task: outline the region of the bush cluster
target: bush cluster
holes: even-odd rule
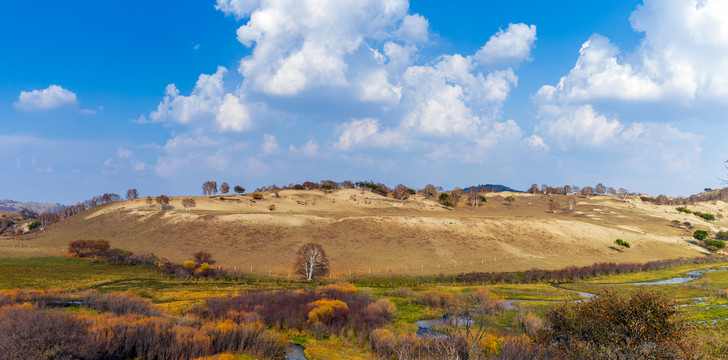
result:
[[[713,221],[716,219],[714,214],[698,212],[696,211],[697,212],[692,212],[696,215],[708,221]]]
[[[221,353],[243,352],[265,358],[283,358],[288,345],[286,337],[267,330],[259,321],[237,322],[232,320],[216,321],[191,320],[181,324],[178,320],[164,315],[161,310],[144,299],[126,293],[108,293],[100,295],[94,292],[75,294],[54,292],[54,296],[63,296],[83,299],[77,302],[83,306],[88,305],[98,311],[98,315],[79,315],[47,309],[48,305],[64,306],[61,302],[29,303],[0,306],[0,351],[3,359],[54,359],[115,360],[142,358],[164,360],[190,359]],[[5,293],[0,296],[4,301],[33,298],[41,299],[49,296],[42,291],[31,292]]]
[[[509,273],[503,272],[493,272],[489,273],[479,272],[460,274],[454,277],[453,281],[477,283],[530,283],[536,281],[557,281],[576,280],[618,273],[629,273],[659,270],[682,265],[695,264],[715,263],[728,260],[726,257],[700,257],[698,258],[665,260],[655,261],[644,263],[596,263],[592,265],[581,267],[572,266],[557,270],[541,270],[535,269],[522,272]]]
[[[352,331],[365,339],[372,330],[383,326],[396,315],[396,307],[389,300],[383,299],[375,301],[367,296],[357,293],[356,288],[347,283],[319,287],[315,289],[307,289],[268,291],[250,291],[233,297],[208,299],[204,305],[193,309],[193,313],[201,317],[215,320],[257,318],[266,325],[280,328],[297,329],[308,329],[318,335],[341,334]]]
[[[75,240],[70,242],[68,248],[68,252],[80,258],[87,257],[92,257],[96,258],[101,257],[108,249],[109,251],[110,244],[108,240],[98,239],[100,240]]]
[[[689,214],[690,214],[694,213],[690,210],[684,207],[677,207],[676,210],[682,212]]]

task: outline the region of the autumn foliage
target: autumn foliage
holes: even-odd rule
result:
[[[110,245],[109,240],[75,240],[70,242],[68,248],[68,252],[78,257],[100,257],[109,249]]]

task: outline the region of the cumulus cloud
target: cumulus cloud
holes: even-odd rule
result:
[[[569,74],[561,79],[556,86],[546,85],[539,90],[538,97],[547,101],[587,101],[595,99],[638,100],[677,100],[684,103],[700,98],[725,102],[728,94],[728,33],[728,3],[718,0],[645,0],[629,18],[633,29],[645,34],[640,46],[629,56],[621,56],[620,50],[605,37],[595,34],[583,44],[578,61]]]
[[[185,124],[204,122],[212,122],[218,130],[223,131],[229,130],[238,132],[249,129],[252,125],[247,107],[241,102],[239,98],[229,93],[225,93],[223,81],[223,77],[227,70],[221,65],[213,75],[201,74],[189,96],[181,95],[175,84],[169,84],[166,89],[164,98],[155,111],[150,113],[149,118],[151,122],[174,122]],[[145,122],[146,118],[142,116],[137,122]]]
[[[509,24],[506,30],[500,30],[490,38],[486,44],[474,55],[475,60],[481,64],[515,64],[530,58],[530,52],[536,39],[536,25],[517,24]]]
[[[18,110],[29,112],[38,111],[49,110],[62,107],[71,106],[75,106],[77,103],[77,98],[76,94],[57,85],[50,85],[48,88],[40,90],[25,91],[21,91],[17,102],[14,103],[14,107]]]
[[[263,142],[261,146],[261,150],[263,154],[271,154],[276,153],[280,150],[276,137],[272,135],[268,134],[264,134],[263,138]]]
[[[380,123],[378,119],[367,118],[365,119],[355,119],[347,123],[337,126],[338,141],[334,143],[334,147],[340,150],[348,150],[354,147],[365,147],[369,146],[378,147],[388,147],[394,144],[402,144],[405,140],[401,135],[394,131],[390,130],[384,130],[380,129]]]
[[[564,149],[573,144],[584,144],[593,147],[601,146],[614,140],[622,131],[624,127],[618,120],[609,118],[596,112],[591,105],[584,105],[574,108],[569,108],[551,107],[549,113],[543,114],[547,119],[537,126],[536,132],[558,143]]]
[[[579,52],[580,55],[575,66],[568,75],[561,78],[556,86],[545,85],[537,92],[537,98],[541,101],[586,101],[598,99],[647,100],[656,99],[661,96],[662,90],[659,84],[655,83],[647,74],[638,72],[629,63],[621,64],[618,59],[619,49],[601,35],[595,34],[583,44]]]
[[[314,140],[309,140],[307,143],[299,147],[292,145],[289,146],[289,151],[292,153],[300,153],[310,157],[318,156],[319,152],[319,146]]]
[[[449,136],[456,134],[475,134],[485,120],[495,117],[513,85],[517,84],[517,78],[511,69],[489,73],[486,77],[481,73],[473,72],[474,65],[471,58],[457,54],[443,56],[435,66],[413,66],[408,68],[404,75],[406,106],[409,110],[403,121],[404,127],[413,128],[428,135]]]
[[[404,37],[422,38],[422,19],[407,16],[408,0],[370,0],[354,2],[327,0],[313,2],[290,0],[289,1],[261,2],[257,8],[251,12],[249,21],[237,30],[238,40],[246,46],[254,46],[252,53],[241,61],[239,71],[245,78],[245,82],[255,89],[268,94],[283,95],[295,95],[307,89],[323,86],[344,87],[349,83],[347,58],[365,45],[367,39],[391,37],[391,30],[399,24],[405,24],[401,31]],[[220,8],[239,17],[247,16],[250,6],[236,5],[231,1]]]
[[[397,37],[408,42],[418,43],[419,42],[426,42],[429,36],[428,32],[429,23],[427,19],[418,14],[405,16],[400,25],[400,27],[396,33]]]

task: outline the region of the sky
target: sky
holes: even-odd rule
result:
[[[108,192],[122,194],[135,187],[141,195],[201,195],[201,184],[208,179],[248,188],[325,180],[365,180],[419,188],[430,183],[448,188],[490,183],[525,190],[532,184],[592,186],[598,183],[642,193],[684,196],[723,186],[728,158],[728,2],[715,0],[574,1],[468,1],[346,0],[72,1],[4,1],[0,8],[0,199],[71,204]]]

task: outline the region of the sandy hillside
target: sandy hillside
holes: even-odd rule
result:
[[[692,230],[672,226],[671,220],[688,221],[695,227],[716,231],[728,227],[728,220],[722,216],[728,205],[722,202],[705,202],[688,208],[718,215],[718,220],[708,223],[694,215],[677,212],[674,206],[658,206],[633,199],[623,203],[605,195],[590,198],[576,197],[573,210],[568,210],[568,197],[507,193],[487,194],[488,202],[475,209],[463,202],[454,209],[446,209],[434,201],[415,196],[406,200],[397,200],[358,190],[340,190],[332,192],[283,190],[278,198],[272,193],[265,193],[263,200],[255,200],[249,195],[233,195],[210,197],[193,197],[198,205],[187,212],[181,205],[182,198],[171,198],[171,210],[163,211],[157,206],[148,206],[143,199],[107,204],[74,216],[37,234],[0,240],[0,256],[32,256],[61,254],[70,240],[100,238],[111,240],[112,246],[139,253],[152,253],[176,262],[188,260],[195,251],[204,250],[211,252],[218,263],[226,268],[288,276],[296,251],[301,244],[311,241],[320,243],[327,252],[335,275],[379,274],[410,275],[480,271],[520,270],[534,268],[551,269],[604,261],[646,261],[687,256],[699,256],[701,249],[690,243]],[[619,252],[612,243],[618,238],[631,242],[632,248]],[[550,198],[559,201],[562,209],[555,214],[547,210]],[[508,194],[517,198],[511,206],[502,201]]]

